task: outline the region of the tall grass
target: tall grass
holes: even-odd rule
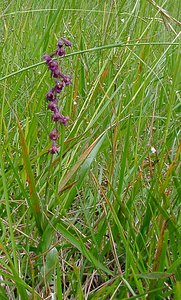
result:
[[[181,188],[180,175],[180,132],[181,44],[180,1],[160,0],[156,2],[151,0],[123,1],[124,0],[94,1],[22,1],[2,2],[0,17],[1,26],[0,125],[1,148],[0,153],[1,176],[0,181],[0,299],[152,299],[181,299],[180,215],[179,211]],[[45,97],[47,91],[53,84],[42,58],[43,54],[50,53],[55,49],[57,41],[63,36],[71,40],[73,46],[59,62],[66,74],[71,74],[73,82],[61,96],[61,107],[64,115],[70,115],[70,122],[66,129],[62,128],[59,140],[60,152],[52,157],[48,152],[50,145],[48,135],[52,128],[51,115],[47,108]]]

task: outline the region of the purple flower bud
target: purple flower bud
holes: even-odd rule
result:
[[[52,60],[48,61],[48,65],[49,69],[53,71],[58,68],[58,62],[51,59]]]
[[[49,149],[49,153],[54,154],[58,153],[59,149],[56,145],[54,141],[52,145],[53,146]]]
[[[61,73],[59,69],[60,68],[55,68],[57,69],[52,70],[52,77],[57,78],[61,77]]]
[[[63,83],[64,81],[65,85],[68,85],[72,83],[71,76],[67,75],[63,75],[62,77],[63,79]]]
[[[62,46],[61,48],[58,48],[56,52],[58,56],[65,56],[65,50]]]
[[[62,116],[58,111],[55,111],[52,117],[53,121],[57,122],[61,120]]]
[[[55,100],[55,96],[53,92],[54,91],[49,91],[46,96],[47,100],[51,101]]]
[[[49,109],[55,113],[56,112],[58,112],[58,109],[56,101],[54,100],[55,101],[51,101],[48,105],[48,109]]]
[[[69,117],[67,116],[65,116],[61,115],[60,122],[61,125],[62,123],[65,127],[68,123]]]
[[[72,44],[69,40],[65,38],[62,38],[60,39],[64,42],[65,46],[70,47],[72,46]]]
[[[58,81],[57,79],[56,84],[54,88],[54,89],[56,93],[60,93],[62,90],[64,86],[64,85],[62,81]]]
[[[43,58],[46,62],[47,63],[51,60],[52,60],[51,56],[46,54],[42,56],[44,57]]]
[[[63,47],[63,41],[61,40],[59,40],[57,44],[57,45],[59,48]]]
[[[50,139],[54,141],[57,140],[58,136],[58,134],[57,129],[54,129],[49,135]]]

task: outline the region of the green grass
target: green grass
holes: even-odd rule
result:
[[[0,21],[1,51],[0,94],[0,246],[0,299],[58,299],[85,299],[89,300],[104,299],[171,299],[178,300],[181,296],[180,199],[181,191],[180,168],[180,145],[181,54],[181,2],[177,0],[98,1],[45,1],[39,0],[21,1],[1,2]],[[63,36],[69,38],[73,45],[67,52],[66,57],[58,59],[63,73],[72,75],[73,80],[72,85],[66,87],[61,95],[60,101],[63,114],[70,117],[69,125],[61,130],[59,140],[60,152],[53,157],[48,153],[51,143],[48,136],[53,127],[45,96],[48,90],[54,83],[46,66],[42,59],[43,54],[55,51],[57,40]]]

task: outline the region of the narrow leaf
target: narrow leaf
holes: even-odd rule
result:
[[[174,274],[168,273],[157,272],[153,272],[151,273],[145,273],[137,274],[136,276],[140,278],[148,279],[152,280],[159,279],[167,278],[173,275]]]
[[[56,226],[59,231],[64,237],[66,239],[75,247],[92,263],[93,263],[97,270],[99,270],[99,269],[103,271],[107,274],[109,275],[113,275],[111,271],[106,267],[95,257],[92,254],[86,247],[84,243],[79,236],[79,239],[75,238],[73,234],[72,234],[65,228],[63,224],[60,223]]]
[[[20,136],[20,141],[22,149],[22,155],[27,176],[28,184],[30,195],[30,199],[29,204],[36,221],[36,223],[40,233],[42,233],[41,223],[42,215],[40,206],[40,202],[38,196],[36,192],[34,175],[33,174],[31,166],[30,158],[29,157],[28,148],[26,142],[25,137],[22,130],[21,126],[18,120],[17,119],[18,128]]]

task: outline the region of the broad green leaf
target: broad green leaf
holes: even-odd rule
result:
[[[180,300],[181,298],[181,281],[177,281],[175,287],[175,291],[174,300]]]
[[[58,252],[56,248],[54,247],[47,253],[45,261],[45,265],[43,266],[41,271],[42,275],[42,276],[46,281],[48,284],[50,283],[52,279],[52,275],[55,273],[57,264],[58,262]]]

